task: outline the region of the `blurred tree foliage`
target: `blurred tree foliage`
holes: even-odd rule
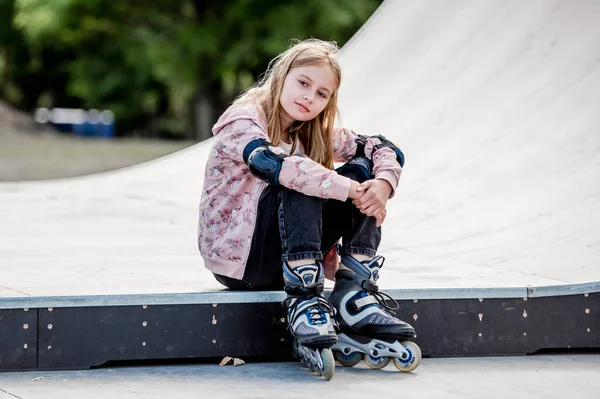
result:
[[[118,1],[94,0],[0,0],[0,96],[21,109],[31,110],[38,106],[75,107],[109,109],[116,113],[119,131],[150,137],[192,138],[201,139],[210,135],[210,128],[218,116],[241,90],[254,82],[265,69],[269,60],[288,46],[291,38],[303,39],[313,37],[337,41],[341,47],[356,32],[383,0],[156,0],[149,2],[140,0]]]

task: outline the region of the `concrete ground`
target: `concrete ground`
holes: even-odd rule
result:
[[[237,367],[220,367],[214,364],[106,368],[83,371],[22,372],[0,374],[0,399],[102,398],[143,399],[208,397],[212,399],[253,398],[302,399],[319,397],[353,399],[374,398],[464,399],[565,398],[600,398],[600,355],[540,355],[527,357],[424,359],[420,367],[412,373],[400,373],[391,365],[380,371],[370,370],[363,364],[353,368],[337,367],[335,377],[328,382],[303,368],[297,362],[273,363],[251,363]]]

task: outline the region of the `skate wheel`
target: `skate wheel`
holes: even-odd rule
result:
[[[321,351],[321,356],[323,364],[323,368],[321,369],[322,375],[325,380],[331,380],[334,374],[335,370],[335,364],[334,357],[330,348],[326,348]]]
[[[406,348],[409,353],[409,358],[405,359],[394,358],[393,360],[395,367],[399,370],[403,372],[409,372],[415,369],[419,366],[422,356],[421,351],[418,345],[411,341],[406,341],[401,344]]]
[[[311,372],[315,372],[319,377],[320,375],[321,377],[322,373],[319,366],[315,361],[315,359],[307,359],[309,365],[309,369]]]
[[[319,376],[323,375],[318,365],[311,363],[310,368],[311,371],[316,373]]]
[[[310,370],[310,362],[306,357],[305,355],[301,355],[300,361],[303,367],[309,368]]]
[[[340,351],[335,351],[335,358],[342,366],[347,367],[352,367],[359,363],[363,356],[360,352],[354,352],[347,355]]]
[[[364,355],[364,360],[367,365],[371,368],[377,370],[385,368],[389,363],[391,359],[388,357],[383,356],[379,357],[373,357],[367,354]]]

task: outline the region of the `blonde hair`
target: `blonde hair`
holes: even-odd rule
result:
[[[333,170],[333,143],[335,118],[340,114],[337,106],[338,90],[341,83],[341,67],[336,57],[339,49],[336,43],[312,38],[302,41],[295,40],[287,50],[271,60],[265,73],[257,83],[245,91],[234,101],[233,105],[255,101],[259,103],[266,115],[268,123],[268,132],[271,143],[276,146],[282,141],[283,131],[280,121],[281,108],[280,99],[284,83],[288,73],[292,68],[308,66],[329,66],[334,74],[336,85],[323,111],[313,119],[308,121],[295,121],[290,128],[290,136],[297,135],[305,150],[305,154],[313,160],[328,168]],[[296,146],[296,140],[293,140],[292,155]]]

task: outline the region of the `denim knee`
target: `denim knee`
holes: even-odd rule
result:
[[[323,257],[320,251],[322,231],[322,222],[323,208],[326,200],[315,196],[310,196],[291,190],[282,190],[279,194],[279,207],[278,211],[280,235],[283,255],[281,260],[286,261],[307,259],[314,258],[319,259]]]

